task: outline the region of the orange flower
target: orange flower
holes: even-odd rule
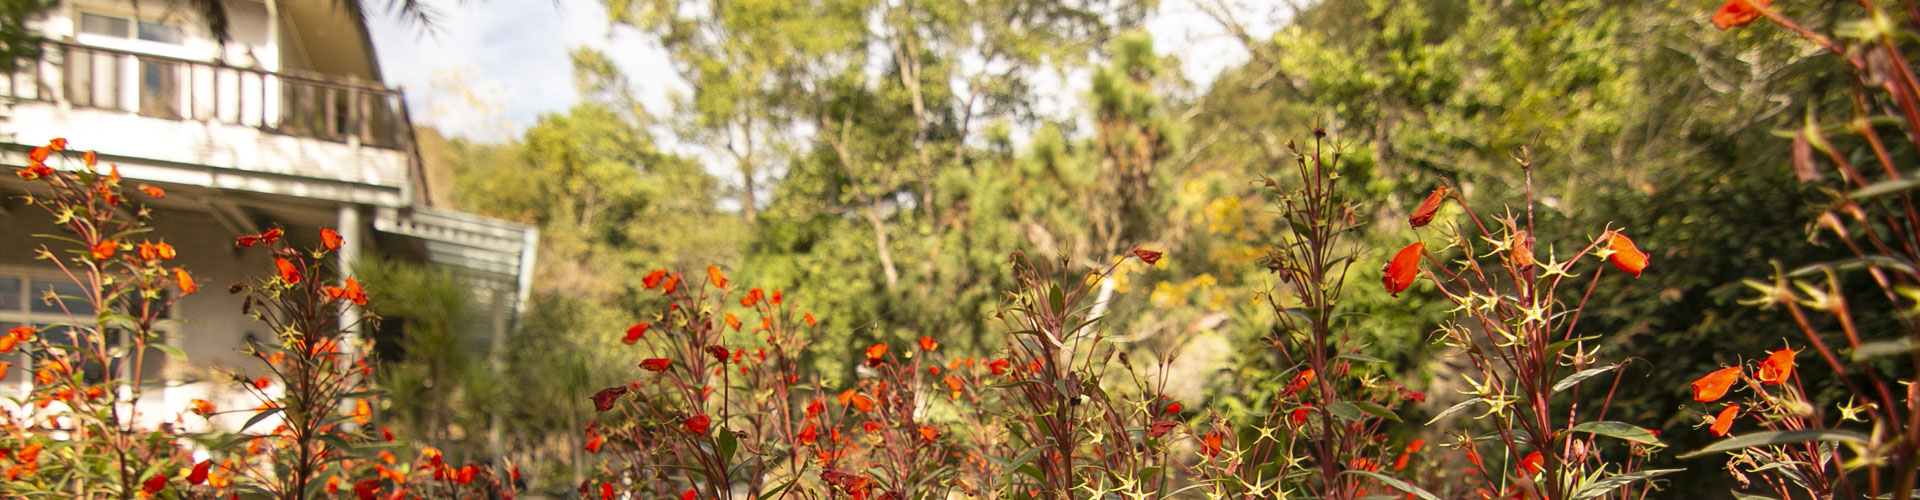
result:
[[[1430,223],[1443,203],[1448,193],[1448,188],[1443,185],[1436,188],[1418,207],[1409,217],[1410,227],[1417,228],[1424,227]]]
[[[1223,435],[1217,431],[1210,431],[1202,437],[1202,454],[1209,457],[1214,457],[1221,453],[1223,446]]]
[[[91,247],[91,254],[95,260],[106,260],[111,258],[115,253],[118,247],[118,243],[110,240],[102,241]]]
[[[813,444],[817,439],[818,432],[817,430],[817,426],[813,424],[807,424],[800,432],[798,436],[801,445],[804,446]]]
[[[164,198],[166,194],[164,190],[160,188],[144,184],[142,184],[137,187],[150,197],[157,199]],[[93,153],[89,152],[90,156]]]
[[[605,440],[604,436],[595,435],[585,443],[584,448],[588,453],[598,453],[603,448]]]
[[[1540,452],[1536,451],[1523,458],[1519,464],[1519,468],[1527,474],[1531,475],[1540,473],[1544,467],[1544,457]]]
[[[1404,470],[1408,463],[1410,458],[1409,454],[1403,453],[1398,456],[1393,465],[1393,470],[1397,471]]]
[[[919,345],[923,350],[931,352],[937,349],[939,345],[938,342],[930,337],[923,336],[918,341]]]
[[[683,421],[683,430],[689,434],[696,435],[706,435],[710,429],[711,419],[707,415],[701,414],[689,417]]]
[[[90,168],[96,166],[97,162],[97,152],[90,150],[83,153],[82,158],[85,165]]]
[[[726,324],[734,330],[739,331],[741,327],[741,322],[738,317],[731,313],[724,313],[723,317]]]
[[[1308,368],[1300,371],[1288,384],[1285,388],[1282,397],[1303,391],[1317,379],[1315,370]]]
[[[808,326],[812,327],[817,325],[816,318],[812,312],[808,312],[804,314],[804,319]]]
[[[646,289],[652,289],[660,285],[661,282],[666,278],[668,273],[663,270],[653,270],[643,278],[643,284]]]
[[[812,418],[824,412],[824,404],[820,401],[816,399],[809,403],[806,408],[806,418]]]
[[[51,167],[37,163],[27,167],[16,170],[16,175],[21,178],[27,180],[31,180],[53,176],[55,172]]]
[[[1711,21],[1718,29],[1725,30],[1735,27],[1748,25],[1759,18],[1761,14],[1756,6],[1763,7],[1770,6],[1772,0],[1728,0],[1711,16]]]
[[[756,287],[748,291],[740,300],[742,307],[752,307],[760,301],[764,296],[764,291],[760,288]]]
[[[263,390],[269,388],[271,385],[271,377],[263,376],[254,380],[252,384],[254,388]]]
[[[875,344],[865,349],[865,354],[868,359],[869,364],[877,364],[881,363],[883,358],[888,350],[888,346],[884,344]]]
[[[952,375],[949,375],[944,378],[944,382],[952,392],[952,397],[957,399],[961,394],[964,381],[961,379]]]
[[[1733,366],[1714,371],[1691,383],[1694,400],[1701,402],[1713,402],[1723,397],[1735,381],[1739,379],[1743,372],[1741,366]]]
[[[300,282],[302,278],[296,266],[290,261],[284,258],[276,258],[275,263],[281,279],[288,284],[295,284]]]
[[[882,427],[879,422],[870,420],[862,423],[862,427],[863,431],[869,434],[873,434],[881,431]]]
[[[934,428],[927,426],[921,426],[916,430],[924,440],[930,442],[936,441],[939,436],[939,432]]]
[[[337,250],[343,245],[344,241],[338,232],[330,228],[322,228],[320,232],[323,247],[330,251]]]
[[[1408,444],[1405,449],[1405,453],[1419,453],[1423,448],[1425,443],[1424,439],[1415,439]]]
[[[1006,373],[1011,366],[1011,361],[1004,359],[999,359],[987,363],[991,373],[995,375],[1000,375]]]
[[[1639,250],[1632,240],[1622,234],[1615,233],[1610,240],[1609,248],[1612,252],[1609,258],[1616,268],[1638,277],[1649,264],[1649,255]]]
[[[1424,242],[1415,242],[1399,251],[1384,270],[1382,280],[1388,292],[1394,296],[1408,288],[1416,279],[1421,267],[1420,260],[1423,254]]]
[[[1779,385],[1785,383],[1791,376],[1796,365],[1795,360],[1796,351],[1789,349],[1781,349],[1772,352],[1759,366],[1758,378],[1765,384],[1772,385]]]
[[[646,331],[650,326],[647,322],[640,322],[635,324],[626,330],[625,337],[622,339],[623,343],[631,345],[643,338]]]
[[[49,141],[49,147],[55,151],[65,151],[69,142],[64,138],[55,138]]]
[[[174,271],[174,277],[182,295],[189,295],[197,292],[197,285],[189,273],[183,269],[177,268]]]
[[[279,238],[283,236],[284,232],[278,228],[273,228],[259,235],[260,242],[263,244],[273,244],[277,242]]]
[[[169,481],[169,477],[165,475],[155,475],[144,481],[142,487],[142,492],[150,496],[164,490],[168,485]]]
[[[642,361],[639,366],[647,371],[660,372],[670,369],[672,364],[670,359],[662,358],[653,358]]]
[[[210,415],[215,412],[214,406],[208,401],[201,399],[190,399],[189,407],[193,413],[204,416]]]
[[[665,279],[661,286],[664,295],[670,294],[676,291],[680,284],[682,279],[681,274],[672,274]]]
[[[1310,414],[1312,405],[1309,403],[1300,408],[1293,410],[1289,416],[1289,422],[1291,425],[1298,426],[1305,424]]]
[[[33,148],[28,155],[32,164],[41,164],[48,158],[53,149],[45,146]]]
[[[769,299],[772,305],[778,306],[781,305],[783,300],[782,293],[780,290],[774,290],[771,294],[771,298]]]
[[[1162,252],[1140,249],[1135,249],[1132,253],[1142,261],[1149,265],[1154,265],[1162,258],[1163,254]]]
[[[841,404],[849,404],[862,412],[871,412],[874,406],[873,400],[865,395],[849,390],[842,393],[839,397]]]
[[[159,258],[158,253],[158,249],[150,242],[141,242],[136,246],[137,252],[141,260],[146,261],[155,260]]]
[[[356,399],[355,404],[355,408],[352,415],[353,420],[359,425],[364,426],[370,423],[372,416],[372,411],[370,405],[366,399]]]
[[[1715,436],[1725,436],[1729,431],[1732,425],[1737,418],[1738,412],[1740,408],[1740,404],[1734,403],[1724,408],[1714,419],[1710,432]]]
[[[329,286],[323,287],[324,292],[328,295],[330,299],[345,299],[362,306],[366,305],[368,299],[361,286],[354,278],[348,278],[344,280],[344,287],[339,287]]]
[[[161,242],[154,245],[158,257],[163,260],[171,260],[177,257],[177,252],[169,243]]]
[[[709,278],[711,283],[718,288],[728,288],[728,283],[727,279],[719,267],[710,265],[708,269]]]

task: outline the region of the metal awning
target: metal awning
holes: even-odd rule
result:
[[[374,215],[374,228],[381,232],[413,238],[422,241],[428,263],[451,271],[468,285],[475,314],[492,317],[493,308],[505,306],[515,320],[524,314],[530,290],[538,235],[536,227],[442,209],[415,207],[410,209],[377,208]]]

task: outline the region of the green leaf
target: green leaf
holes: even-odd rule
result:
[[[1573,427],[1569,432],[1586,432],[1598,435],[1611,437],[1644,444],[1660,446],[1665,446],[1651,431],[1634,425],[1613,421],[1593,421],[1591,422],[1584,422]]]
[[[1346,359],[1356,361],[1374,363],[1385,363],[1386,360],[1377,357],[1356,353],[1347,353],[1335,357],[1338,359]]]
[[[719,431],[716,436],[717,448],[722,464],[730,463],[738,445],[738,439],[733,432],[723,427]]]
[[[1046,446],[1036,445],[1018,455],[1004,466],[1000,475],[1002,476],[1009,477],[1018,469],[1037,457]]]
[[[1753,447],[1798,443],[1810,441],[1821,441],[1842,442],[1854,444],[1864,444],[1868,442],[1868,437],[1858,432],[1829,429],[1813,429],[1793,431],[1773,431],[1750,434],[1720,441],[1698,450],[1679,455],[1678,458],[1687,459],[1709,454],[1743,449]]]
[[[1630,483],[1681,471],[1685,469],[1662,469],[1635,472],[1615,475],[1585,484],[1575,490],[1571,500],[1586,500],[1602,496]]]
[[[1399,479],[1381,474],[1359,470],[1349,470],[1344,473],[1363,475],[1379,481],[1387,486],[1415,495],[1423,500],[1441,500],[1437,496],[1421,488],[1405,482]]]
[[[1587,336],[1564,340],[1556,342],[1550,344],[1547,350],[1548,353],[1558,353],[1580,342],[1598,339],[1601,337],[1595,334],[1594,336]]]
[[[1735,499],[1736,500],[1778,500],[1772,497],[1756,495],[1742,493],[1736,490],[1730,490],[1730,492]]]
[[[273,415],[280,413],[283,409],[279,407],[275,407],[258,413],[245,422],[243,426],[238,429],[243,432],[247,429]]]
[[[1568,376],[1555,384],[1551,389],[1551,393],[1557,393],[1573,387],[1583,381],[1616,369],[1619,365],[1608,365],[1608,366],[1586,369]]]
[[[1431,425],[1452,414],[1466,409],[1476,403],[1484,403],[1482,399],[1476,397],[1456,404],[1441,412],[1430,420],[1426,425]]]
[[[1063,289],[1056,283],[1049,288],[1049,302],[1052,308],[1053,313],[1058,314],[1064,314],[1065,306],[1065,299]]]
[[[1855,191],[1848,193],[1849,199],[1860,200],[1898,193],[1920,188],[1920,179],[1900,179],[1882,181],[1874,183]]]
[[[1911,337],[1890,340],[1869,342],[1863,343],[1851,353],[1852,361],[1859,362],[1880,357],[1905,354],[1920,350],[1920,343],[1916,343]]]
[[[152,348],[159,350],[175,360],[183,361],[187,361],[187,357],[181,349],[172,345],[161,343],[153,343],[147,345]]]

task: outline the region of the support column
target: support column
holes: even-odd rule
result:
[[[364,240],[361,214],[358,206],[348,203],[339,205],[335,231],[339,232],[342,242],[340,249],[334,254],[339,275],[343,278],[353,277],[354,267],[360,257]],[[344,362],[350,363],[360,355],[359,336],[359,324],[363,316],[360,307],[349,304],[339,319],[341,332],[340,345]]]

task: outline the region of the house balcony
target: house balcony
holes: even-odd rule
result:
[[[411,191],[419,182],[407,110],[400,91],[374,82],[333,76],[269,71],[224,63],[170,57],[56,41],[49,43],[41,62],[26,64],[13,74],[0,76],[0,116],[0,141],[33,146],[59,136],[98,151],[100,157],[155,181],[392,207],[403,206],[414,199]]]

